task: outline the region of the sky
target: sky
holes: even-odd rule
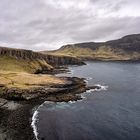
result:
[[[126,35],[140,33],[140,0],[1,0],[0,3],[0,46],[28,49],[36,51],[45,50],[53,50],[59,48],[64,45],[69,44],[85,42],[90,42],[105,41],[119,38]]]

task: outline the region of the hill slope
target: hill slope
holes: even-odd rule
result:
[[[42,53],[34,52],[30,50],[14,49],[2,47],[0,47],[0,70],[11,71],[18,72],[22,72],[35,73],[39,71],[45,70],[45,71],[49,70],[48,71],[54,68],[55,68],[55,66],[63,65],[76,64],[83,64],[81,63],[83,62],[78,59],[73,57],[69,57],[63,56],[65,57],[60,56],[56,56],[43,54]]]
[[[99,43],[93,42],[83,43],[66,45],[55,51],[50,52],[50,54],[65,55],[70,56],[74,56],[80,58],[81,58],[84,60],[135,60],[140,60],[140,34],[136,34],[132,35],[129,35],[117,40],[115,40],[104,42],[97,42]]]

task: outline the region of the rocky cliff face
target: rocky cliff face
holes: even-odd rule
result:
[[[26,60],[42,60],[46,62],[51,65],[55,66],[56,65],[76,65],[83,64],[83,62],[79,59],[73,57],[65,56],[56,56],[47,54],[37,53],[39,52],[34,52],[30,50],[14,49],[2,47],[0,47],[0,56],[8,56],[13,57],[19,60],[23,59]]]
[[[83,62],[79,59],[74,57],[66,56],[61,56],[51,55],[47,54],[46,56],[44,53],[43,57],[49,64],[56,65],[81,65],[85,63]]]
[[[135,34],[133,35],[129,35],[117,40],[115,40],[104,42],[90,42],[86,43],[72,44],[63,46],[59,49],[55,51],[51,52],[51,54],[57,54],[75,56],[79,58],[91,60],[140,60],[140,34]]]

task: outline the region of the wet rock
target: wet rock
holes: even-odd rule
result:
[[[96,89],[94,90],[98,89],[97,90],[101,89],[101,86],[99,85],[95,85],[93,86],[89,86],[88,85],[87,90]]]

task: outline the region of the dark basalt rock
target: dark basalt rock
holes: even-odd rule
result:
[[[70,72],[68,68],[69,67],[63,66],[55,66],[55,68],[50,70],[46,69],[38,70],[34,73],[37,74],[53,74],[51,75],[58,74],[62,73],[60,74]]]
[[[102,88],[101,87],[100,85],[95,85],[93,86],[88,86],[86,89],[88,90],[93,89],[97,90],[96,89],[98,90]]]
[[[64,96],[71,93],[72,95],[86,91],[86,85],[85,81],[81,78],[73,77],[61,77],[69,82],[65,84],[58,84],[54,85],[46,86],[37,87],[28,89],[9,88],[3,88],[3,90],[1,94],[0,93],[0,98],[4,98],[4,99],[17,101],[28,100],[28,101],[38,98],[36,99],[43,98],[47,98],[51,96],[57,96],[62,95]],[[67,95],[67,99],[68,101],[68,97]],[[76,96],[75,97],[76,99]]]

